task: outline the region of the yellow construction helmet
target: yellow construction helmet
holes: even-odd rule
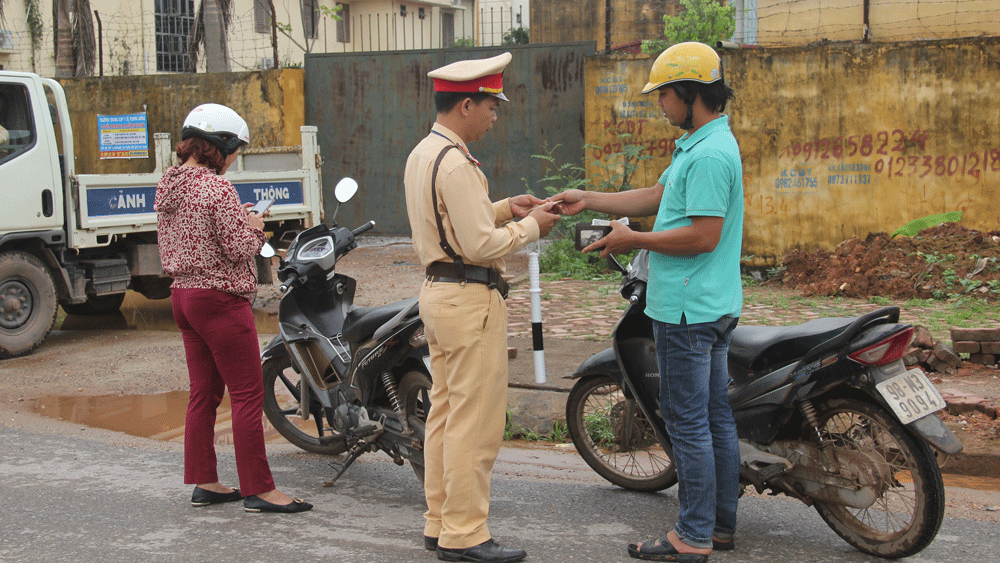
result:
[[[647,94],[669,83],[680,81],[694,81],[707,84],[722,80],[723,76],[721,60],[713,48],[705,44],[696,42],[686,42],[673,45],[661,53],[655,61],[650,73],[649,81],[641,92]]]

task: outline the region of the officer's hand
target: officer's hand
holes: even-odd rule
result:
[[[608,235],[582,249],[584,253],[596,250],[601,250],[600,258],[605,258],[610,254],[623,254],[637,247],[634,237],[636,233],[630,227],[623,225],[617,221],[610,221],[612,229]]]
[[[558,214],[553,212],[554,202],[548,202],[533,209],[528,215],[533,218],[538,222],[540,233],[540,237],[545,237],[562,217]]]
[[[554,212],[564,215],[575,215],[585,210],[586,206],[584,199],[584,191],[574,189],[565,191],[548,199],[556,204]]]
[[[509,198],[510,207],[514,217],[520,219],[527,217],[531,210],[537,206],[546,203],[545,201],[529,194],[524,194]]]

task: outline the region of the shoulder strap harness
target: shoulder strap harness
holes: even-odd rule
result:
[[[454,148],[459,148],[458,145],[452,144],[443,148],[439,154],[435,162],[432,173],[431,189],[432,203],[438,230],[440,241],[440,246],[446,253],[454,261],[456,277],[465,280],[466,276],[465,266],[461,258],[447,241],[446,235],[443,224],[442,218],[438,209],[438,199],[436,193],[436,180],[440,165],[447,152]],[[465,155],[475,164],[479,164],[472,160],[470,155]]]

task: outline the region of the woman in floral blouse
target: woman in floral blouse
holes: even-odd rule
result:
[[[173,313],[183,338],[190,380],[190,396],[185,425],[185,483],[196,485],[190,502],[198,506],[243,500],[247,512],[300,512],[312,509],[312,505],[275,489],[265,450],[262,422],[263,383],[259,345],[251,305],[256,292],[257,274],[254,258],[266,241],[262,216],[247,212],[251,204],[241,205],[235,188],[223,175],[236,158],[238,151],[250,141],[247,123],[232,109],[216,104],[204,104],[191,111],[184,123],[181,142],[175,149],[181,165],[167,169],[157,187],[155,202],[158,224],[158,242],[163,270],[174,279],[171,287]],[[240,488],[232,488],[219,483],[214,443],[214,429],[217,409],[227,388],[231,399],[234,445]]]

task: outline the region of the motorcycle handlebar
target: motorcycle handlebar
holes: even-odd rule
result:
[[[645,284],[636,284],[628,298],[629,304],[634,304],[640,300],[644,292]]]
[[[353,236],[357,236],[374,228],[376,224],[375,221],[372,220],[351,231]]]
[[[289,272],[289,276],[283,284],[279,288],[279,293],[285,293],[292,287],[298,283],[298,275],[294,272]]]

